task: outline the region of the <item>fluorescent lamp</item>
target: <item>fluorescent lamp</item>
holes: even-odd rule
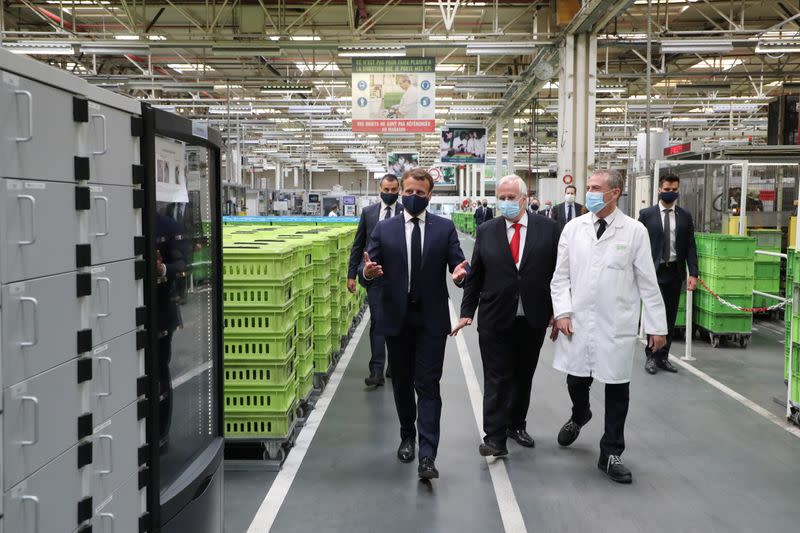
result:
[[[452,106],[450,109],[451,112],[457,114],[491,114],[494,109],[492,106]]]
[[[263,86],[259,89],[261,94],[311,94],[312,88],[309,86],[275,85],[268,86]]]
[[[16,54],[31,55],[74,55],[75,51],[72,45],[66,44],[54,44],[18,43],[6,43],[2,46],[12,53]]]
[[[673,126],[703,126],[708,124],[708,120],[704,118],[680,117],[672,117],[664,119],[664,123]]]
[[[295,41],[320,41],[322,37],[318,36],[300,35],[296,35],[294,36],[290,36],[290,40]]]
[[[132,41],[136,41],[140,39],[141,38],[137,35],[116,35],[115,34],[114,39],[119,40]]]
[[[514,42],[509,42],[491,43],[487,42],[478,44],[468,44],[466,47],[466,55],[526,55],[534,53],[539,45],[536,43]]]
[[[338,57],[406,57],[406,51],[405,46],[400,45],[398,46],[386,46],[364,47],[338,47]]]
[[[669,40],[662,40],[660,44],[661,52],[665,54],[672,53],[729,53],[733,51],[733,44],[731,40],[709,39],[704,40],[700,39],[671,39]]]
[[[596,94],[620,94],[626,92],[626,87],[622,86],[614,86],[608,85],[610,86],[597,86],[595,90]]]
[[[650,104],[650,113],[663,113],[668,112],[672,110],[672,106],[664,104]],[[637,103],[635,104],[628,104],[628,112],[647,112],[647,105],[644,103]]]
[[[721,104],[713,104],[712,109],[716,112],[728,112],[732,111],[751,112],[756,111],[761,108],[763,104],[747,103],[723,103]]]
[[[800,41],[794,40],[788,40],[784,41],[776,40],[774,41],[762,41],[758,43],[755,48],[755,53],[762,54],[800,53]]]
[[[211,53],[215,56],[228,56],[232,57],[247,56],[256,57],[263,56],[276,57],[281,55],[281,49],[273,46],[265,46],[262,44],[237,44],[233,45],[216,45],[211,47]]]

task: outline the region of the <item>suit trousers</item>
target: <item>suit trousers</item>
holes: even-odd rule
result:
[[[619,384],[605,384],[605,430],[600,442],[601,456],[616,455],[621,455],[625,449],[624,428],[629,406],[629,382]],[[593,382],[593,378],[568,375],[567,380],[568,391],[573,404],[572,413],[572,420],[579,424],[585,424],[590,417],[590,388]]]
[[[667,360],[672,341],[672,334],[675,326],[680,297],[683,288],[684,272],[677,263],[673,263],[668,266],[661,264],[657,270],[658,280],[659,286],[665,307],[667,323],[666,345],[656,352],[652,352],[649,347],[645,348],[646,355],[662,362]]]
[[[383,375],[386,357],[385,343],[385,339],[384,335],[377,332],[376,326],[382,303],[382,291],[380,286],[367,288],[367,296],[370,313],[370,329],[369,329],[371,353],[371,358],[369,362],[369,369],[370,375]]]
[[[400,423],[401,439],[414,438],[419,434],[419,458],[429,457],[435,459],[439,442],[442,402],[440,392],[440,381],[442,374],[447,335],[430,336],[423,333],[423,318],[419,311],[410,307],[399,335],[386,337],[389,364],[392,372],[392,384],[396,407]]]
[[[546,334],[546,328],[532,328],[524,317],[516,317],[510,330],[503,332],[491,331],[479,333],[479,342],[484,373],[483,424],[485,439],[505,444],[508,429],[526,429],[526,420],[529,407],[533,377],[538,363],[540,350]]]

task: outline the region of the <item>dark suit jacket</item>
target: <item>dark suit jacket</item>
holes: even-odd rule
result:
[[[676,205],[675,215],[676,225],[676,241],[675,245],[678,265],[687,267],[691,276],[698,276],[698,265],[693,220],[689,212]],[[654,263],[657,269],[662,260],[662,255],[664,238],[663,225],[659,204],[640,210],[638,220],[647,228],[650,239],[651,251]]]
[[[424,334],[431,336],[448,335],[451,330],[448,302],[447,271],[452,272],[464,259],[455,227],[450,220],[427,213],[425,226],[420,277],[418,284],[420,297],[420,310],[424,325]],[[383,266],[384,275],[380,278],[382,289],[382,307],[376,323],[377,332],[387,336],[398,336],[402,330],[408,308],[408,289],[409,277],[404,216],[397,216],[387,220],[381,220],[376,226],[367,248],[370,258]],[[363,285],[369,287],[372,282],[364,279],[362,264],[359,268],[359,277]]]
[[[557,222],[561,231],[568,222],[566,217],[565,210],[565,203],[561,203],[556,205],[551,209],[551,218]],[[574,208],[574,218],[581,216],[584,206],[576,202],[575,201]]]
[[[484,208],[482,207],[477,208],[474,214],[474,216],[476,223],[476,227],[489,220],[493,219],[493,210],[489,207]]]
[[[550,283],[556,264],[560,232],[557,223],[543,216],[529,215],[524,248],[519,271],[513,261],[508,240],[505,219],[500,217],[482,226],[478,231],[471,264],[471,272],[465,284],[460,317],[473,318],[478,305],[479,309],[478,331],[493,332],[505,330],[511,327],[516,316],[519,298],[521,298],[526,320],[532,328],[546,328],[553,312],[550,291]]]
[[[357,230],[351,250],[348,268],[348,279],[356,279],[359,266],[363,258],[363,252],[367,248],[368,240],[378,222],[381,217],[382,203],[379,202],[366,207],[362,210]],[[403,208],[400,202],[395,202],[393,214],[396,216],[403,212]]]

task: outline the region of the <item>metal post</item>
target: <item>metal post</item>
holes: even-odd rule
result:
[[[456,175],[456,179],[459,189],[459,196],[462,201],[466,198],[464,183],[463,174],[461,169],[458,165],[455,168]]]
[[[495,159],[496,157],[494,174],[495,184],[502,176],[502,169],[503,147],[502,138],[503,128],[500,121],[497,121],[495,128]]]
[[[473,191],[473,195],[478,195],[477,184],[477,175],[476,166],[471,164],[467,166],[471,181],[471,190]],[[483,198],[483,194],[481,191],[480,197]]]
[[[680,358],[684,361],[696,361],[692,354],[693,330],[693,297],[694,291],[686,291],[686,319],[685,348],[684,356]]]
[[[482,198],[485,197],[486,193],[485,180],[485,165],[481,165],[480,168],[480,194]]]
[[[514,134],[514,119],[513,117],[509,119],[508,124],[507,165],[507,174],[515,174],[515,157]],[[495,178],[499,180],[499,177]]]
[[[746,233],[746,207],[748,172],[748,163],[744,162],[742,165],[740,204],[740,211],[738,232],[740,236],[744,236]]]

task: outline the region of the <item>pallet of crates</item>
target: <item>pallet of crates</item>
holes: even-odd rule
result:
[[[786,351],[786,355],[784,372],[786,383],[789,388],[789,420],[800,426],[800,263],[793,248],[786,251],[789,258],[787,265],[787,297],[791,294],[791,299],[786,308],[787,328],[787,343],[790,347]]]
[[[753,304],[755,238],[706,233],[697,233],[696,238],[700,276],[711,291],[733,305],[744,308],[752,308]],[[714,348],[718,347],[722,341],[729,340],[737,343],[744,348],[749,344],[752,333],[752,312],[733,309],[723,304],[701,286],[694,296],[693,329],[706,335]]]
[[[784,383],[788,384],[789,376],[791,352],[793,348],[792,341],[792,319],[794,306],[793,306],[794,269],[794,264],[795,252],[793,248],[787,248],[787,259],[785,277],[785,293],[788,300],[784,310],[785,334],[785,353],[784,376]]]
[[[259,242],[251,236],[236,234],[223,242],[224,362],[224,421],[227,459],[238,460],[262,459],[282,463],[296,436],[297,403],[296,390],[296,349],[297,321],[296,312],[298,257],[292,244],[284,242]]]
[[[754,290],[770,294],[780,295],[781,275],[781,257],[755,254]],[[756,239],[756,250],[779,253],[782,251],[782,231],[778,229],[751,229],[748,234]],[[754,295],[753,308],[767,308],[774,305],[779,301],[759,295]],[[759,314],[771,314],[773,318],[778,319],[779,311]]]

